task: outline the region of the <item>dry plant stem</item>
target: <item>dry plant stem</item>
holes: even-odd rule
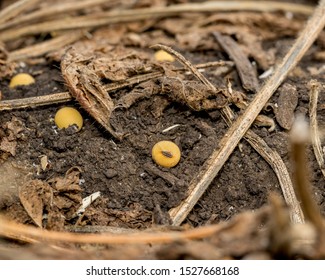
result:
[[[24,235],[17,234],[14,232],[13,232],[6,234],[5,237],[12,240],[17,240],[24,243],[31,244],[39,243],[39,240],[29,237],[28,237]],[[0,235],[1,233],[1,228],[0,230]]]
[[[308,125],[305,120],[296,120],[292,129],[291,134],[292,157],[294,174],[293,173],[297,195],[301,202],[301,206],[305,216],[306,220],[310,221],[317,229],[319,234],[322,234],[324,230],[324,222],[321,215],[317,205],[316,206],[315,200],[312,196],[312,190],[308,175],[308,169],[306,172],[306,168],[308,165],[306,154],[306,146],[308,143],[309,138],[308,129]]]
[[[183,201],[181,205],[171,210],[170,213],[173,218],[173,225],[180,225],[184,220],[208,187],[220,170],[253,122],[265,105],[268,100],[283,81],[287,75],[296,65],[317,37],[324,27],[325,23],[325,0],[321,0],[304,29],[280,64],[276,68],[275,72],[256,95],[243,114],[239,116],[221,140],[219,144],[219,149],[215,150],[205,163],[197,176],[191,182],[189,186],[189,196]]]
[[[84,36],[85,31],[81,30],[67,32],[66,33],[49,40],[45,41],[41,43],[26,47],[22,49],[16,50],[9,53],[8,58],[8,62],[17,61],[21,61],[26,59],[35,57],[43,55],[51,51],[54,51],[58,49],[68,45],[78,40]]]
[[[87,225],[84,225],[80,226],[65,226],[65,230],[69,232],[78,233],[100,233],[121,234],[130,234],[139,233],[140,230],[136,229],[129,228],[125,228],[110,226],[105,226]],[[158,227],[146,228],[148,229],[141,230],[141,232],[146,233],[155,233],[171,231],[175,232],[180,231],[178,232],[184,231],[184,228],[180,227],[160,226],[156,226]]]
[[[60,93],[56,93],[44,96],[33,97],[20,99],[10,100],[0,101],[0,111],[18,109],[25,108],[29,108],[54,104],[67,102],[72,100],[72,98],[69,92],[62,92]]]
[[[321,147],[321,141],[319,136],[319,132],[317,118],[317,105],[319,92],[322,86],[319,82],[315,80],[311,80],[309,83],[310,91],[310,97],[309,110],[310,120],[311,136],[312,144],[315,156],[322,173],[325,178],[325,169],[324,154]]]
[[[316,52],[314,56],[316,57],[314,58],[321,61],[325,61],[325,51],[320,51]]]
[[[197,64],[195,66],[196,69],[203,69],[211,67],[219,67],[224,66],[230,68],[231,68],[235,65],[234,62],[230,61],[213,61],[205,63]],[[188,71],[188,69],[186,68],[178,68],[174,70],[177,71]]]
[[[290,253],[290,246],[293,240],[292,235],[290,231],[292,228],[292,224],[291,224],[287,209],[284,206],[282,198],[275,193],[271,193],[268,200],[272,210],[272,216],[270,226],[270,251],[275,255],[280,254],[284,254],[289,257]]]
[[[75,11],[82,9],[88,8],[106,3],[107,3],[107,0],[86,0],[82,1],[78,1],[74,2],[62,3],[50,6],[47,6],[37,11],[22,15],[0,25],[0,30],[9,28],[9,27],[20,24],[43,19],[47,17],[64,13]],[[115,1],[110,1],[113,2]]]
[[[5,22],[11,18],[13,18],[17,16],[21,13],[38,3],[41,0],[21,0],[16,2],[15,2],[7,7],[1,11],[0,12],[0,24]]]
[[[206,238],[228,227],[227,223],[221,223],[217,225],[203,227],[185,231],[183,232],[176,232],[172,231],[168,232],[146,233],[145,232],[117,234],[81,234],[62,232],[48,231],[10,221],[0,215],[0,236],[11,237],[16,236],[18,240],[21,235],[25,240],[52,241],[61,241],[75,243],[90,243],[113,244],[126,244],[169,243],[175,241],[198,239]]]
[[[82,234],[66,232],[49,231],[27,225],[19,224],[13,221],[8,220],[7,218],[0,214],[0,237],[16,237],[16,240],[23,240],[33,242],[39,242],[54,243],[61,242],[95,244],[119,244],[123,245],[128,244],[159,244],[175,242],[183,242],[189,240],[195,240],[212,237],[222,232],[232,232],[235,227],[239,224],[240,226],[245,221],[260,220],[262,216],[264,219],[270,216],[270,211],[269,207],[264,207],[252,213],[244,213],[240,214],[231,221],[224,222],[214,225],[200,227],[183,231],[179,231],[180,229],[162,231],[158,228],[147,231],[137,231],[136,233],[126,232],[114,234],[104,233],[88,233]]]
[[[124,228],[109,226],[98,226],[88,225],[90,226],[84,225],[86,226],[67,226],[66,225],[65,230],[69,232],[80,233],[103,233],[120,234],[124,234],[128,233],[129,234],[139,232],[135,229],[128,228]]]
[[[286,3],[267,1],[263,2],[247,1],[207,1],[207,2],[196,4],[196,3],[173,5],[166,7],[158,7],[139,9],[135,9],[107,12],[83,16],[78,16],[65,19],[51,20],[46,22],[27,25],[17,29],[17,27],[5,30],[0,33],[0,40],[5,42],[11,40],[24,36],[49,32],[60,30],[66,30],[80,28],[92,28],[106,25],[114,23],[128,22],[161,17],[177,15],[181,13],[204,12],[228,11],[247,10],[265,12],[269,12],[281,10],[296,13],[300,13],[308,15],[312,12],[313,8],[310,6]]]

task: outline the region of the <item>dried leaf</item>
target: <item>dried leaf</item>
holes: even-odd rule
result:
[[[214,32],[213,34],[220,45],[224,50],[234,61],[240,78],[242,83],[243,88],[247,90],[255,93],[259,87],[259,83],[257,78],[257,74],[254,68],[246,55],[235,40],[230,36],[224,36],[218,32]]]
[[[79,185],[80,170],[76,168],[71,168],[73,169],[68,170],[65,177],[56,177],[48,181],[48,182],[53,189],[53,205],[61,214],[65,219],[69,219],[73,216],[76,211],[80,206],[82,202],[82,198],[81,193],[82,191]]]
[[[49,203],[51,199],[53,194],[49,184],[40,180],[32,180],[23,185],[19,190],[19,196],[21,203],[28,214],[30,216],[37,226],[42,227],[43,212],[45,205]]]
[[[21,138],[21,133],[25,128],[22,122],[18,118],[14,117],[12,117],[11,121],[7,122],[2,125],[2,127],[0,135],[0,151],[11,154],[13,156],[15,156],[16,152],[16,148],[17,144],[16,140],[20,138]]]
[[[115,106],[114,102],[110,96],[106,91],[103,83],[103,79],[109,82],[115,81],[123,81],[127,78],[140,74],[149,73],[158,67],[152,63],[141,53],[133,50],[120,47],[116,47],[98,44],[93,42],[77,44],[68,50],[61,63],[62,73],[72,94],[84,109],[92,116],[108,131],[116,138],[122,138],[123,132],[118,132],[110,125],[110,117]]]
[[[110,116],[114,106],[113,102],[107,93],[103,89],[98,76],[86,67],[90,61],[73,49],[70,49],[63,58],[61,63],[62,73],[70,90],[71,95],[73,95],[82,107],[92,116],[108,131],[118,139],[120,135],[117,134],[109,123]]]
[[[162,78],[160,80],[162,89],[160,93],[166,94],[175,101],[185,104],[195,111],[208,110],[221,108],[225,106],[228,102],[222,89],[215,92],[209,89],[203,84],[199,82],[193,81],[183,80],[176,78]]]
[[[3,78],[11,76],[14,72],[16,67],[16,63],[8,61],[9,53],[2,42],[0,42],[0,78]]]
[[[12,117],[11,121],[7,122],[5,126],[7,129],[9,133],[10,138],[11,140],[15,139],[20,138],[21,135],[20,135],[25,129],[25,127],[22,121],[15,117]]]
[[[147,81],[149,82],[144,82],[140,84],[140,85],[136,87],[129,93],[121,97],[116,103],[115,109],[120,108],[129,108],[138,101],[145,98],[150,98],[152,95],[157,94],[156,87],[157,85],[152,81]]]
[[[98,210],[94,212],[92,206],[88,207],[85,213],[85,218],[90,218],[91,220],[95,220],[99,218],[106,221],[107,224],[111,226],[118,227],[140,228],[144,228],[145,223],[152,220],[152,212],[145,209],[138,203],[130,204],[127,209],[123,210],[113,209],[106,209],[101,212],[103,213],[98,213]]]
[[[20,187],[19,196],[21,203],[28,214],[38,227],[42,227],[44,210],[47,214],[46,228],[59,230],[64,228],[63,227],[65,220],[69,220],[80,206],[82,201],[80,185],[78,185],[79,181],[80,170],[72,167],[66,174],[65,178],[57,177],[46,182],[39,180],[32,180]]]
[[[0,150],[4,152],[9,153],[13,156],[15,156],[16,152],[17,141],[10,141],[9,142],[8,137],[3,137],[0,141]]]
[[[48,157],[46,155],[42,155],[44,156],[41,156],[40,161],[42,170],[45,171],[48,165]]]
[[[291,129],[294,119],[294,113],[295,109],[298,104],[298,96],[297,92],[296,87],[287,83],[286,83],[279,89],[280,93],[277,103],[277,107],[275,109],[275,115],[276,119],[280,126],[287,130]]]

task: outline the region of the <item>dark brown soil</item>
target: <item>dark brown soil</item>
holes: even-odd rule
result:
[[[74,102],[63,104],[76,107],[81,111],[85,121],[82,130],[76,133],[73,129],[58,130],[54,123],[54,114],[63,105],[53,105],[39,108],[2,112],[1,117],[1,124],[8,122],[15,116],[25,125],[24,137],[18,140],[15,161],[31,168],[31,177],[45,180],[57,176],[63,176],[70,167],[79,166],[82,172],[80,182],[85,196],[97,191],[101,192],[103,198],[94,205],[108,215],[85,215],[87,223],[95,225],[115,225],[116,221],[108,217],[114,211],[128,212],[136,208],[141,212],[128,223],[122,223],[127,227],[150,227],[152,223],[167,223],[161,216],[166,216],[169,209],[177,206],[186,195],[187,185],[218,144],[227,128],[218,110],[207,112],[194,112],[180,104],[170,103],[159,119],[152,114],[156,102],[160,101],[159,97],[141,101],[130,109],[118,111],[114,117],[129,135],[121,141],[115,140]],[[212,184],[189,216],[186,222],[196,226],[227,220],[235,214],[248,209],[256,209],[265,204],[269,192],[274,191],[281,192],[273,170],[250,145],[242,141],[240,147],[236,149]],[[12,90],[8,88],[8,81],[3,81],[1,87],[4,100],[42,95],[66,90],[57,65],[41,65],[36,69],[27,67],[17,70],[26,72],[43,71],[36,78],[36,84]],[[175,168],[167,169],[157,166],[151,158],[151,148],[158,140],[174,140],[180,147],[182,151],[181,161]],[[253,129],[272,147],[277,150],[284,160],[289,161],[288,147],[288,133],[277,126],[275,131],[270,133],[266,128],[257,128]],[[287,82],[298,86],[299,102],[296,112],[307,114],[308,106],[308,91],[306,84],[309,79],[287,79]],[[324,212],[324,190],[322,185],[323,179],[311,152],[310,156],[314,181],[318,202]],[[48,156],[48,166],[44,172],[40,167],[40,159],[42,155]],[[163,134],[162,130],[176,124],[181,125]],[[312,61],[305,59],[304,63],[313,66]],[[273,102],[277,100],[277,94],[274,94]],[[167,179],[171,173],[173,179]]]

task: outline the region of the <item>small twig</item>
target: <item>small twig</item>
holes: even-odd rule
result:
[[[144,167],[145,171],[151,174],[161,178],[168,183],[173,186],[180,186],[185,185],[184,181],[180,179],[171,173],[169,172],[165,172],[161,170],[154,165],[150,164],[145,164]]]
[[[258,93],[243,113],[233,124],[219,143],[220,148],[214,151],[204,164],[198,175],[191,182],[189,188],[190,195],[183,201],[182,206],[173,209],[169,212],[173,217],[173,225],[180,225],[194,206],[198,200],[203,194],[229,157],[241,139],[254,121],[269,99],[285,78],[288,73],[293,69],[323,29],[325,24],[325,0],[321,0],[319,5],[315,10],[313,15],[300,35],[280,64],[276,69],[274,73]]]
[[[9,21],[1,24],[0,20],[0,30],[9,28],[16,25],[24,23],[25,25],[29,22],[39,20],[44,20],[44,18],[55,15],[76,11],[94,6],[97,6],[107,2],[107,0],[82,0],[84,1],[69,2],[65,3],[59,2],[59,4],[55,4],[50,6],[47,6],[39,10],[37,10],[27,14],[24,14]],[[113,2],[109,4],[114,4]],[[112,2],[114,1],[109,1]]]
[[[308,174],[308,164],[306,154],[306,145],[309,141],[309,129],[307,121],[305,120],[303,116],[298,116],[293,125],[291,132],[291,136],[292,156],[295,184],[297,195],[301,202],[301,206],[307,221],[308,219],[317,229],[319,234],[323,233],[324,229],[324,222],[321,215],[318,207],[315,202],[315,200],[312,196],[312,190]]]
[[[195,64],[195,68],[198,69],[204,69],[212,67],[226,67],[231,68],[235,66],[234,62],[230,61],[226,61],[220,60],[222,61],[213,61],[205,63],[197,64]],[[186,68],[177,68],[173,71],[188,71],[188,69]]]
[[[4,22],[5,22],[11,18],[18,16],[18,15],[39,2],[41,1],[39,0],[19,0],[21,1],[17,1],[7,7],[1,11],[0,12],[0,24]]]
[[[12,28],[2,32],[0,32],[0,40],[4,42],[25,36],[61,30],[66,30],[80,28],[93,28],[114,23],[129,22],[153,18],[157,18],[167,16],[177,15],[181,13],[227,11],[244,10],[248,10],[264,12],[270,12],[279,10],[305,14],[308,15],[312,12],[313,8],[310,6],[286,3],[267,1],[255,2],[257,1],[207,1],[207,2],[196,4],[196,3],[172,5],[167,7],[158,7],[107,12],[67,18],[56,19],[45,22],[27,25],[20,28]]]
[[[18,234],[14,232],[9,232],[4,236],[9,239],[19,241],[28,244],[32,244],[39,243],[40,241],[36,239],[23,235]],[[0,235],[1,233],[1,228],[0,230]]]
[[[321,51],[317,51],[314,56],[315,58],[316,59],[322,61],[324,61],[325,59],[325,51],[319,50]],[[318,70],[323,72],[324,70],[324,64],[323,67],[322,67]]]
[[[311,136],[312,144],[315,156],[322,173],[325,178],[325,169],[324,154],[321,147],[321,141],[319,135],[318,125],[317,118],[317,105],[319,92],[322,86],[319,82],[315,80],[311,80],[308,85],[310,88],[310,95],[309,112],[310,118]]]
[[[125,228],[109,226],[105,226],[87,225],[78,226],[72,225],[74,226],[65,226],[65,230],[69,232],[78,233],[101,233],[120,234],[130,234],[139,232],[139,230],[130,228]]]
[[[57,93],[51,94],[44,96],[33,97],[20,99],[0,101],[0,111],[17,109],[28,108],[33,108],[33,107],[49,105],[58,103],[62,103],[67,102],[72,100],[72,98],[69,92],[60,92],[62,93]]]
[[[23,239],[35,242],[39,241],[48,243],[67,242],[74,244],[112,244],[116,245],[137,244],[165,244],[175,242],[182,242],[190,240],[199,240],[205,238],[214,237],[223,232],[225,236],[229,232],[236,231],[236,227],[244,225],[247,226],[247,222],[252,221],[256,221],[270,217],[269,207],[266,206],[253,212],[245,212],[238,215],[229,221],[224,221],[214,225],[204,226],[192,229],[187,229],[176,227],[166,227],[163,232],[160,227],[143,230],[138,230],[112,229],[102,231],[105,227],[98,228],[102,234],[94,233],[79,233],[67,232],[49,231],[28,225],[20,224],[10,220],[0,214],[0,237],[15,236],[17,240]],[[260,223],[253,225],[250,226],[258,227]],[[94,232],[92,229],[85,232]],[[235,234],[238,238],[238,233]]]

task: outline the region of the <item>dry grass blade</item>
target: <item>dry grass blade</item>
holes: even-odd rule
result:
[[[134,9],[100,13],[101,14],[92,14],[84,16],[78,16],[65,19],[55,19],[40,23],[33,24],[19,28],[12,28],[0,32],[0,41],[6,41],[18,38],[23,36],[61,30],[66,30],[80,28],[93,28],[109,24],[123,22],[128,22],[153,18],[176,15],[182,13],[226,11],[247,10],[265,12],[270,12],[279,10],[305,14],[309,15],[313,9],[311,6],[277,2],[233,1],[207,1],[207,2],[196,4],[197,3],[172,5],[167,7],[159,7],[139,9]]]
[[[20,24],[43,19],[46,17],[69,12],[76,11],[94,6],[100,5],[107,2],[107,0],[85,0],[81,1],[62,3],[50,6],[46,6],[46,7],[31,13],[25,14],[17,18],[11,20],[0,25],[0,30],[9,28],[9,27]],[[112,0],[110,4],[115,4]]]
[[[269,99],[285,78],[288,73],[293,69],[323,29],[325,24],[325,0],[321,0],[319,5],[315,10],[313,15],[300,35],[271,77],[260,90],[241,116],[236,120],[222,139],[219,144],[220,148],[214,151],[213,153],[204,164],[200,172],[190,184],[189,189],[190,194],[183,202],[181,208],[187,210],[180,212],[180,206],[171,210],[170,213],[173,218],[173,225],[180,225],[194,206],[198,200],[203,194],[229,157],[241,139],[254,121]]]
[[[306,155],[306,145],[309,140],[309,129],[307,121],[305,120],[303,116],[299,116],[295,121],[291,133],[292,156],[294,168],[294,175],[296,190],[298,196],[301,202],[301,206],[307,220],[311,222],[314,225],[318,232],[320,237],[325,238],[321,236],[323,236],[324,230],[324,222],[314,198],[312,196],[311,185],[309,180],[308,169],[306,173],[306,166],[308,166]]]
[[[7,21],[8,20],[17,16],[24,11],[31,7],[32,7],[39,2],[41,1],[39,0],[22,0],[15,2],[11,5],[0,11],[0,24]]]
[[[10,52],[8,56],[8,62],[16,61],[20,61],[29,58],[31,58],[43,55],[51,51],[54,51],[58,49],[68,45],[80,39],[85,35],[85,31],[78,30],[76,31],[67,32],[61,35],[49,40],[30,46],[14,51]]]
[[[319,82],[315,80],[311,80],[309,83],[310,91],[310,100],[309,107],[310,121],[312,144],[315,156],[320,168],[323,175],[325,178],[325,169],[324,154],[321,147],[321,141],[319,135],[318,125],[317,118],[317,105],[319,92],[322,86]]]

